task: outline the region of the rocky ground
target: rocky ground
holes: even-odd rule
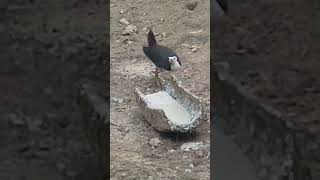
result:
[[[209,1],[200,0],[195,3],[191,1],[162,1],[156,0],[138,1],[131,0],[127,1],[111,1],[111,42],[111,114],[111,179],[210,179],[210,166],[209,151],[210,145],[209,130],[209,76],[210,38],[209,19]],[[154,82],[150,73],[155,68],[143,53],[142,47],[147,41],[147,30],[152,27],[158,43],[175,49],[182,61],[182,69],[173,74],[182,82],[183,86],[199,97],[204,104],[206,117],[202,125],[198,127],[196,133],[192,135],[182,135],[162,134],[156,131],[141,117],[135,101],[134,88],[139,87],[143,89],[152,88]],[[195,149],[184,149],[183,143],[194,143]],[[167,73],[161,75],[166,78]]]
[[[96,158],[89,144],[81,122],[82,114],[75,100],[78,84],[82,81],[92,81],[105,84],[106,80],[104,60],[106,56],[106,23],[108,23],[106,14],[106,6],[101,3],[99,5],[93,1],[64,1],[60,0],[48,1],[30,1],[21,0],[17,1],[1,1],[1,11],[6,13],[1,15],[0,30],[1,41],[0,48],[1,63],[0,70],[0,135],[0,180],[9,180],[28,179],[32,180],[43,179],[97,179],[98,170]]]
[[[279,1],[247,1],[231,2],[229,20],[225,21],[225,27],[221,29],[219,36],[219,46],[215,52],[215,61],[224,61],[229,63],[232,75],[244,90],[249,94],[257,98],[255,105],[269,106],[276,110],[277,118],[270,118],[270,114],[262,116],[256,124],[257,128],[261,128],[257,133],[267,132],[267,139],[271,140],[273,135],[286,132],[294,137],[294,151],[292,155],[294,167],[292,175],[285,175],[301,179],[319,179],[320,166],[319,155],[319,139],[320,135],[319,116],[320,89],[319,82],[319,40],[320,26],[318,20],[320,16],[319,9],[319,1],[304,1],[300,0],[292,1],[283,0]],[[247,102],[238,100],[238,104],[234,102],[225,106],[241,105],[234,109],[239,113],[227,113],[235,119],[236,115],[243,116],[238,120],[234,120],[235,124],[243,120],[247,122],[250,109],[245,109]],[[263,144],[271,144],[270,149],[274,150],[272,141]],[[281,147],[286,148],[291,147],[283,142]],[[230,97],[238,99],[230,95],[228,90],[226,94]],[[258,116],[250,118],[254,121]],[[251,140],[249,144],[255,144]],[[279,127],[284,127],[281,131]],[[243,109],[239,108],[242,104]]]

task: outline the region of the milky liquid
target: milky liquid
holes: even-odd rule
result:
[[[170,121],[175,125],[181,125],[190,124],[191,122],[191,117],[188,111],[180,104],[170,96],[167,92],[163,91],[161,91],[156,93],[147,95],[145,97],[149,107],[155,109],[162,109]]]

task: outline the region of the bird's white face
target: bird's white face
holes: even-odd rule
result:
[[[169,61],[171,65],[171,70],[176,70],[180,68],[181,66],[178,61],[178,60],[176,56],[171,56],[173,57],[169,57]]]

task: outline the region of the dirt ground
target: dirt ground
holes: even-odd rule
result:
[[[320,25],[317,23],[320,16],[319,10],[319,1],[284,1],[255,1],[232,2],[230,10],[230,20],[224,30],[220,35],[221,41],[221,52],[215,60],[220,61],[227,61],[230,63],[232,72],[240,83],[250,91],[251,91],[265,103],[273,106],[277,109],[287,114],[294,116],[299,116],[303,114],[314,113],[312,119],[319,115],[320,111],[314,112],[318,109],[320,100],[319,71],[320,64],[318,60],[320,55],[319,52],[319,39]]]
[[[1,42],[0,47],[1,64],[0,69],[0,138],[0,180],[35,180],[52,179],[56,180],[63,179],[97,179],[98,169],[95,157],[86,138],[81,122],[81,112],[75,101],[75,97],[78,83],[83,80],[92,81],[97,81],[104,84],[106,81],[105,68],[102,64],[106,49],[106,27],[107,19],[105,6],[98,7],[94,1],[64,1],[60,0],[50,1],[30,1],[21,0],[17,1],[11,1],[7,4],[1,4],[3,9],[7,10],[5,16],[1,16],[0,29]]]
[[[173,1],[154,0],[138,1],[133,0],[123,1],[112,0],[110,5],[111,9],[111,73],[111,136],[111,179],[210,179],[210,161],[209,150],[210,146],[209,129],[210,125],[209,116],[209,85],[210,70],[209,62],[210,52],[209,1],[199,0],[195,9],[190,10],[185,6],[189,3],[181,0]],[[182,82],[183,86],[199,97],[204,104],[206,117],[203,122],[197,129],[196,133],[191,135],[181,135],[163,134],[156,131],[142,118],[135,102],[134,90],[135,86],[144,89],[153,88],[153,76],[149,73],[155,68],[149,59],[143,54],[142,47],[147,41],[147,27],[152,27],[158,43],[175,49],[182,61],[182,69],[173,74]],[[180,149],[181,145],[187,142],[201,142],[207,146],[199,150],[185,152]],[[137,30],[124,35],[123,31],[130,25],[136,26]],[[168,73],[162,73],[162,77],[167,77]],[[156,137],[160,142],[153,144]],[[122,18],[128,21],[131,25],[126,24]]]

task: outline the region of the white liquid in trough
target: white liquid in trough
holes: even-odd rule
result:
[[[162,109],[171,123],[175,124],[176,125],[181,125],[190,124],[191,122],[191,117],[189,112],[171,96],[166,92],[165,91],[161,91],[156,93],[147,95],[145,97],[145,101],[147,102],[149,107],[153,109]]]

